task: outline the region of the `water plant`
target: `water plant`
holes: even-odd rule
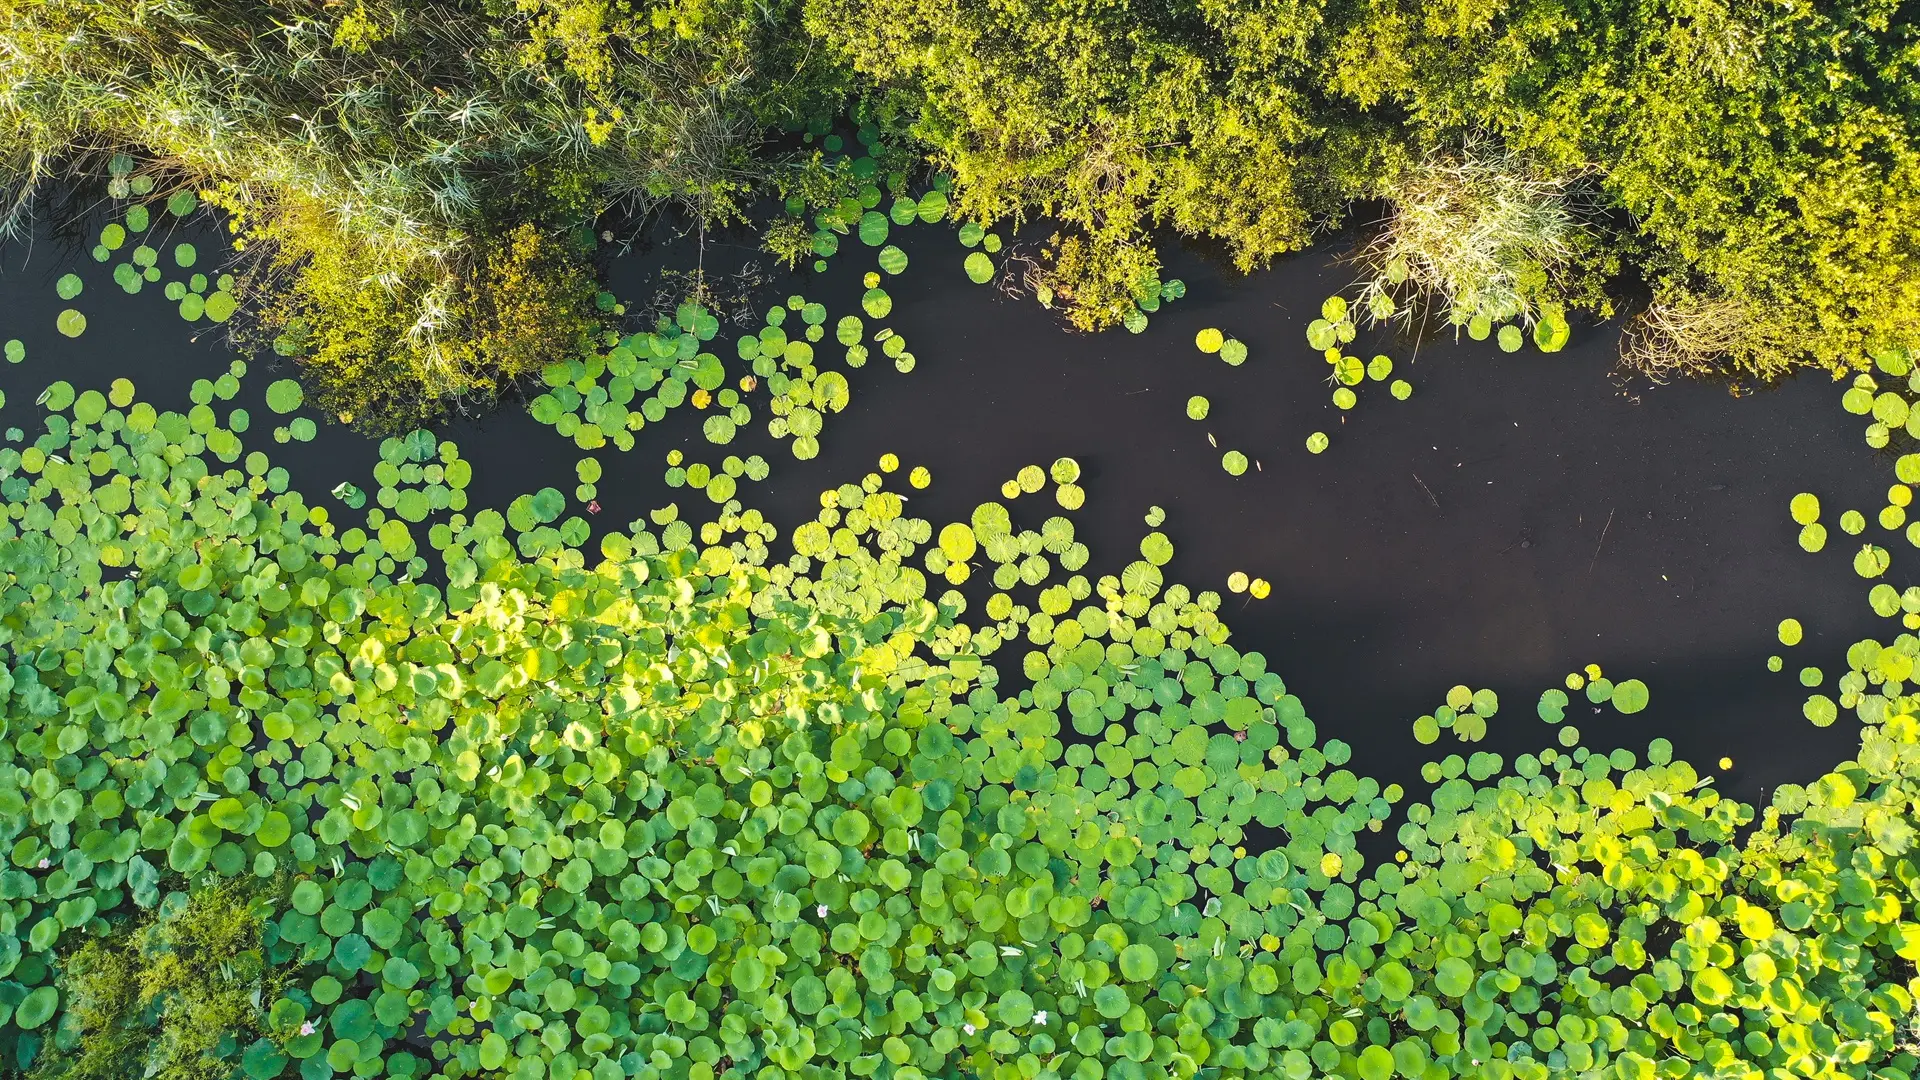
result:
[[[64,413],[28,448],[0,450],[8,597],[6,720],[0,790],[15,910],[3,958],[19,991],[0,1030],[12,1060],[51,1067],[93,1046],[81,952],[135,913],[248,880],[268,886],[256,1031],[200,1044],[243,1075],[565,1073],[742,1076],[764,1067],[898,1056],[923,1073],[1044,1056],[1062,1073],[1144,1071],[1157,1044],[1126,1018],[1156,1013],[1177,1053],[1247,1069],[1463,1072],[1496,1057],[1530,1078],[1576,1067],[1657,1071],[1709,1058],[1799,1069],[1819,1051],[1781,1036],[1766,1005],[1751,1018],[1718,1006],[1794,986],[1797,1017],[1849,1028],[1870,1058],[1896,1055],[1909,924],[1874,920],[1900,878],[1841,869],[1863,843],[1904,867],[1897,825],[1913,815],[1901,777],[1920,764],[1920,724],[1897,712],[1866,728],[1859,760],[1807,787],[1784,786],[1764,815],[1721,798],[1659,740],[1639,755],[1590,750],[1563,724],[1560,749],[1430,761],[1426,803],[1350,770],[1351,748],[1320,733],[1262,656],[1232,647],[1216,595],[1165,582],[1173,542],[1154,531],[1117,575],[1083,576],[1090,554],[1063,516],[1025,528],[998,502],[941,525],[908,517],[884,470],[825,492],[785,562],[769,558],[770,523],[731,500],[698,528],[664,506],[585,550],[556,523],[566,498],[548,487],[498,511],[452,512],[420,541],[404,518],[338,526],[201,404],[191,417],[68,387],[45,396]],[[910,558],[952,581],[979,558],[996,588],[969,623],[960,592],[932,593]],[[1625,712],[1645,705],[1645,689],[1589,671],[1568,683]],[[402,470],[446,449],[428,434],[383,443],[382,463]],[[1457,734],[1497,710],[1491,692],[1448,692]],[[1394,817],[1395,858],[1370,866],[1355,841]],[[1837,985],[1782,964],[1835,945]],[[1062,493],[1085,477],[1066,457],[1039,472]],[[1024,689],[1000,696],[995,663],[1020,664]],[[1779,873],[1719,874],[1730,853]],[[416,557],[442,567],[444,586],[410,573]],[[1617,976],[1648,1008],[1615,1009]],[[1254,827],[1286,826],[1284,843],[1256,841]],[[1747,945],[1713,949],[1708,923]],[[64,459],[98,453],[100,473]]]

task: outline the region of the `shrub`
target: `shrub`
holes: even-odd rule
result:
[[[1420,304],[1439,308],[1451,324],[1462,325],[1477,317],[1496,323],[1517,319],[1530,327],[1547,308],[1564,308],[1591,269],[1582,263],[1593,247],[1589,225],[1573,204],[1576,177],[1546,174],[1476,138],[1459,151],[1432,153],[1385,185],[1390,208],[1380,230],[1361,255],[1369,273],[1360,290],[1363,308],[1407,314]]]
[[[382,433],[415,426],[459,404],[483,409],[515,380],[580,351],[597,325],[591,267],[569,248],[522,223],[495,242],[478,245],[470,259],[423,259],[395,268],[379,255],[311,218],[320,211],[308,204],[303,209],[283,208],[252,235],[271,244],[254,292],[260,304],[255,341],[271,341],[278,352],[298,358],[311,375],[315,403],[341,419]]]
[[[846,65],[916,117],[911,130],[936,165],[953,173],[959,214],[986,223],[1052,216],[1066,227],[1052,281],[1074,323],[1090,329],[1119,323],[1133,308],[1127,299],[1142,268],[1158,269],[1148,229],[1155,222],[1220,238],[1243,270],[1308,243],[1313,214],[1336,211],[1339,197],[1319,185],[1314,140],[1321,130],[1310,97],[1311,38],[1321,18],[1316,0],[1263,0],[1258,4],[1187,7],[1126,1],[1096,8],[1055,0],[1011,10],[983,0],[883,0],[877,3],[812,0],[805,5],[805,27]]]
[[[1730,368],[1767,377],[1784,373],[1801,342],[1805,329],[1789,312],[1760,312],[1751,299],[1703,296],[1668,290],[1635,315],[1623,328],[1621,358],[1631,368],[1658,382],[1674,376],[1710,376]]]
[[[1920,126],[1920,82],[1892,62],[1917,31],[1913,13],[1873,0],[1811,5],[1737,5],[1681,0],[1666,3],[1362,0],[1342,8],[1329,26],[1326,80],[1334,94],[1365,109],[1403,118],[1429,139],[1484,128],[1549,171],[1593,170],[1608,207],[1625,213],[1608,246],[1631,255],[1656,294],[1655,323],[1635,332],[1628,344],[1658,339],[1666,370],[1706,364],[1743,374],[1776,375],[1795,365],[1859,366],[1871,348],[1920,339]]]
[[[282,976],[266,962],[261,932],[274,901],[273,890],[260,881],[217,880],[189,892],[167,893],[151,916],[122,923],[107,936],[88,940],[62,960],[60,986],[66,998],[65,1018],[53,1041],[53,1052],[40,1058],[32,1074],[38,1080],[122,1080],[150,1076],[158,1080],[226,1080],[234,1074],[238,1057],[261,1036],[264,1014],[260,1004],[277,994]]]
[[[791,270],[803,260],[813,257],[814,251],[812,233],[801,219],[790,217],[782,217],[769,224],[763,235],[762,248]]]
[[[526,353],[564,336],[577,268],[542,253],[538,271],[512,250],[523,224],[551,237],[616,204],[642,213],[677,206],[702,223],[738,218],[742,198],[763,179],[752,153],[770,112],[816,93],[804,56],[775,32],[786,9],[740,0],[612,7],[574,0],[474,0],[425,6],[391,0],[263,6],[218,0],[172,0],[129,6],[34,0],[7,7],[0,53],[0,186],[6,223],[18,228],[40,181],[97,164],[103,151],[128,150],[153,171],[219,194],[218,203],[239,218],[239,235],[275,272],[250,275],[248,297],[274,324],[297,328],[316,365],[342,385],[365,379],[372,402],[339,404],[367,421],[404,423],[471,391],[485,396],[525,367]],[[532,283],[537,297],[474,298],[492,277]]]

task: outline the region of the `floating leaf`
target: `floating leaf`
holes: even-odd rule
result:
[[[1627,679],[1615,685],[1611,700],[1616,709],[1623,714],[1630,714],[1642,711],[1647,705],[1649,698],[1648,689],[1643,682],[1637,679]]]
[[[277,414],[289,414],[300,408],[304,400],[304,393],[299,383],[292,379],[282,379],[269,384],[265,396],[268,407]]]
[[[1853,566],[1855,573],[1864,578],[1875,578],[1885,573],[1890,565],[1890,556],[1886,549],[1870,544],[1864,544],[1854,557]]]

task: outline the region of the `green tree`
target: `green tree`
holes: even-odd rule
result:
[[[1323,67],[1328,91],[1358,106],[1397,118],[1431,141],[1491,130],[1511,148],[1562,174],[1592,170],[1610,205],[1627,214],[1611,246],[1633,253],[1654,292],[1652,307],[1630,331],[1629,355],[1654,373],[1704,370],[1724,359],[1734,371],[1771,376],[1801,362],[1840,367],[1864,363],[1867,349],[1920,340],[1920,84],[1910,70],[1920,31],[1912,11],[1888,0],[1808,5],[1730,5],[1714,0],[1504,0],[1430,3],[1411,0],[1355,0],[1331,13]]]
[[[1159,266],[1147,229],[1155,223],[1223,240],[1242,269],[1307,244],[1316,212],[1334,212],[1365,165],[1373,144],[1344,138],[1313,105],[1311,74],[1321,6],[1316,0],[1171,5],[1126,1],[1094,6],[1055,0],[1002,4],[971,0],[884,0],[875,4],[812,0],[805,7],[806,28],[912,117],[911,131],[937,165],[953,172],[961,214],[988,221],[1050,215],[1069,228],[1054,247],[1052,285],[1078,326],[1110,326],[1132,310],[1136,292]]]

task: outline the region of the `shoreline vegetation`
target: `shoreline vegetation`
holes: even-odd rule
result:
[[[0,24],[0,191],[16,231],[45,181],[101,173],[115,153],[160,192],[195,191],[228,217],[239,251],[243,340],[302,357],[317,399],[367,427],[401,431],[459,401],[477,409],[537,371],[537,358],[575,352],[619,321],[594,303],[593,227],[604,214],[677,213],[700,227],[741,221],[753,199],[773,195],[787,210],[762,226],[768,250],[793,266],[818,257],[868,185],[892,197],[933,170],[951,176],[955,217],[988,227],[1045,219],[1059,228],[1020,283],[1081,329],[1142,325],[1159,278],[1153,228],[1204,239],[1250,270],[1342,224],[1357,199],[1385,206],[1355,285],[1461,327],[1477,316],[1532,326],[1577,312],[1625,315],[1622,359],[1645,374],[1770,379],[1798,367],[1857,369],[1869,353],[1920,339],[1920,158],[1912,17],[1884,0],[1741,11],[1709,0],[1657,4],[1262,0],[1190,5],[996,5],[927,0],[627,3],[581,0],[257,4],[235,0],[156,0],[128,6],[32,0],[9,5]]]

